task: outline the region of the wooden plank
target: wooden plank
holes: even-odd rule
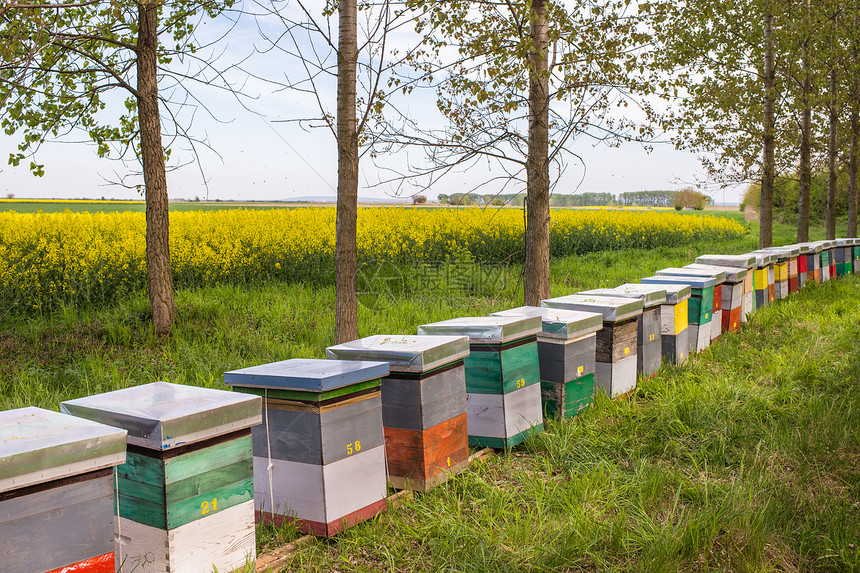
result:
[[[637,350],[637,373],[643,376],[651,376],[659,370],[662,362],[662,336],[658,336],[658,338],[643,345]]]
[[[212,514],[219,513],[248,501],[252,501],[254,488],[253,478],[249,478],[214,489],[167,505],[167,528],[172,529],[180,527],[197,520],[205,519]]]
[[[534,427],[542,426],[543,420],[543,411],[539,384],[535,384],[504,395],[505,423],[506,435],[509,439],[515,435],[522,434]]]
[[[649,342],[653,342],[659,338],[661,333],[660,305],[651,308],[645,309],[637,325],[637,337],[639,346]]]
[[[233,390],[237,392],[272,398],[291,400],[299,400],[317,402],[332,400],[338,398],[344,398],[348,399],[351,395],[373,388],[377,388],[381,386],[381,379],[378,378],[321,392],[293,390],[288,390],[277,388],[259,388],[239,386],[233,386]]]
[[[741,320],[742,312],[740,307],[733,308],[729,311],[723,311],[722,322],[722,329],[724,332],[731,331],[738,331]]]
[[[713,310],[715,313],[722,309],[722,296],[723,284],[719,284],[714,287],[714,290],[712,298]]]
[[[433,477],[460,464],[469,457],[467,415],[463,414],[444,422],[425,431],[390,428],[385,429],[389,482],[394,478],[405,480],[416,480],[416,484],[426,488]]]
[[[254,507],[269,515],[291,516],[312,521],[326,523],[326,518],[323,485],[323,465],[275,459],[271,460],[272,489],[270,497],[268,459],[255,456],[253,461],[254,465]],[[384,467],[379,474],[384,477]],[[360,453],[353,455],[364,455]]]
[[[540,365],[540,376],[542,381],[548,381],[562,383],[594,373],[595,366],[596,344],[596,334],[591,334],[584,337],[569,341],[561,342],[539,341],[538,346]]]
[[[347,444],[357,441],[369,448],[383,445],[381,396],[369,399],[353,402],[336,409],[319,413],[272,410],[268,412],[269,435],[267,440],[265,423],[252,429],[254,456],[306,463],[324,464],[348,457]]]
[[[467,394],[468,428],[470,439],[470,446],[476,443],[472,438],[498,438],[502,440],[508,440],[538,422],[542,423],[543,418],[540,385],[532,385],[504,395],[473,393]]]
[[[710,324],[711,328],[711,342],[712,342],[718,339],[722,333],[722,316],[725,311],[721,309],[714,312],[713,318]]]
[[[356,455],[323,466],[326,518],[326,522],[330,523],[348,516],[358,510],[383,500],[386,496],[385,455],[385,446],[380,446],[363,452],[363,457]]]
[[[386,499],[368,505],[332,522],[319,522],[302,519],[290,516],[274,515],[259,511],[255,512],[259,523],[272,523],[279,525],[290,523],[296,526],[300,531],[312,535],[324,537],[330,537],[336,535],[345,529],[356,525],[361,522],[372,518],[387,509],[388,504]]]
[[[252,441],[251,436],[245,436],[207,448],[190,452],[180,456],[165,460],[165,484],[171,484],[226,466],[242,462],[249,462],[252,456]]]
[[[252,500],[244,503],[168,531],[138,523],[134,521],[122,518],[119,524],[117,559],[123,558],[118,571],[126,573],[210,573],[216,568],[220,571],[231,571],[255,560],[254,506]]]
[[[612,323],[604,323],[604,328],[598,331],[596,339],[596,352],[595,356],[597,362],[616,362],[634,356],[634,363],[638,338],[637,334],[639,317],[627,321]]]
[[[690,345],[688,339],[690,331],[689,328],[674,336],[668,335],[662,336],[662,357],[667,363],[678,364],[683,363],[686,359],[690,351]]]
[[[465,368],[461,366],[454,369],[442,371],[419,380],[406,380],[396,378],[396,374],[383,380],[382,404],[383,426],[387,427],[416,430],[425,430],[466,412],[465,393]]]
[[[70,484],[3,501],[0,505],[0,570],[4,573],[38,573],[59,569],[113,552],[113,480],[110,475]]]
[[[595,390],[602,389],[609,397],[615,397],[636,388],[636,356],[631,356],[620,361],[612,363],[598,362],[595,377]]]

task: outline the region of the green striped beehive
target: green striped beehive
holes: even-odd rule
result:
[[[543,430],[543,417],[540,384],[540,370],[536,336],[542,330],[540,317],[490,317],[464,317],[418,326],[418,334],[468,336],[470,341],[470,355],[464,359],[466,382],[466,391],[469,444],[475,446],[508,449],[520,443],[529,435]]]
[[[524,306],[495,313],[491,316],[540,316],[543,328],[537,338],[544,417],[560,419],[572,417],[591,404],[593,397],[595,377],[596,334],[602,327],[602,314],[591,312],[553,309],[541,307]]]
[[[197,387],[156,382],[61,403],[61,410],[76,416],[123,428],[128,431],[128,450],[126,463],[117,468],[118,552],[124,556],[123,570],[141,572],[160,571],[190,573],[238,568],[255,555],[251,426],[261,423],[261,401],[259,397]]]
[[[710,254],[700,256],[696,258],[696,263],[721,267],[737,268],[746,270],[746,274],[743,279],[741,323],[747,322],[752,313],[756,311],[755,282],[756,258],[751,255],[715,255]]]

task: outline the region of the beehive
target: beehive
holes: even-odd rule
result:
[[[643,302],[643,313],[638,317],[637,332],[637,371],[640,375],[649,376],[657,372],[661,366],[662,358],[662,337],[661,310],[666,301],[666,289],[658,285],[627,284],[609,289],[596,289],[578,292],[582,295],[595,296],[612,296],[638,299]]]
[[[773,257],[773,263],[774,275],[773,279],[774,293],[774,300],[780,300],[788,297],[789,291],[789,257],[787,252],[783,252],[766,249],[760,249],[762,250],[752,251],[752,254],[771,254]]]
[[[820,257],[821,245],[814,242],[807,242],[794,245],[801,248],[801,258],[806,260],[802,268],[805,268],[806,278],[804,282],[804,286],[814,283],[820,282]],[[801,272],[800,267],[798,272]]]
[[[842,276],[853,273],[853,250],[854,238],[840,238],[836,240],[835,256],[836,262],[836,270],[837,276]]]
[[[618,297],[597,297],[578,294],[544,300],[542,306],[547,308],[593,312],[602,314],[602,328],[596,334],[596,344],[595,387],[604,390],[611,398],[634,390],[636,386],[638,337],[637,332],[638,319],[643,311],[642,300]]]
[[[469,339],[465,336],[375,335],[325,349],[328,359],[387,362],[390,373],[381,380],[382,416],[389,482],[396,488],[425,491],[447,480],[450,475],[467,468],[469,456],[464,358],[469,356]]]
[[[687,274],[685,275],[658,275],[641,279],[641,283],[648,284],[671,285],[685,285],[690,287],[690,296],[688,300],[688,332],[687,336],[690,354],[702,351],[710,345],[712,329],[714,288],[717,280],[713,277]]]
[[[720,337],[723,331],[723,323],[722,294],[723,288],[726,278],[726,273],[722,271],[716,271],[700,270],[685,268],[668,268],[657,271],[657,276],[674,275],[701,277],[712,277],[715,281],[712,305],[712,314],[710,338],[711,344]]]
[[[260,398],[212,389],[157,382],[61,403],[63,412],[128,430],[127,462],[117,468],[118,554],[122,556],[121,571],[140,573],[154,572],[201,573],[236,568],[255,558],[255,545],[251,440],[251,426],[261,422]]]
[[[114,467],[125,462],[126,434],[124,430],[34,407],[0,412],[0,571],[7,573],[43,573],[59,571],[82,573],[113,573],[116,563],[114,550]]]
[[[695,263],[683,267],[694,270],[715,273],[724,272],[726,279],[723,285],[721,306],[722,310],[722,321],[721,328],[722,332],[738,331],[743,315],[744,291],[748,276],[751,276],[747,269],[736,267],[711,265],[707,264]]]
[[[852,272],[856,274],[860,274],[860,238],[853,238],[853,250],[852,248],[853,256],[853,265]]]
[[[279,524],[290,521],[303,532],[321,536],[332,536],[384,510],[386,493],[385,457],[380,394],[381,378],[389,373],[387,363],[310,359],[293,359],[226,372],[223,381],[241,395],[251,394],[263,401],[263,424],[253,427],[254,505],[258,522]]]
[[[756,257],[756,268],[754,282],[754,286],[756,290],[756,304],[757,308],[762,308],[771,304],[775,301],[775,271],[774,267],[778,257],[773,253],[768,251],[758,251],[749,253],[747,255]]]
[[[800,249],[796,246],[784,246],[780,247],[769,247],[766,250],[776,253],[778,257],[777,266],[777,270],[784,266],[784,270],[782,275],[777,271],[777,297],[783,299],[799,290],[799,267]]]
[[[545,419],[550,418],[562,419],[572,417],[591,404],[594,391],[596,360],[596,334],[602,327],[602,315],[598,313],[554,309],[542,307],[524,306],[495,313],[491,316],[541,316],[542,330],[537,339],[541,384],[541,392]]]
[[[749,318],[756,309],[756,287],[755,283],[756,263],[756,258],[752,255],[703,255],[696,258],[696,263],[721,267],[725,267],[745,269],[747,273],[743,280],[742,297],[742,308],[740,322],[742,323],[747,322]],[[766,284],[766,272],[763,280]]]
[[[419,326],[418,334],[468,336],[470,341],[470,354],[465,360],[467,412],[470,445],[503,449],[513,448],[533,432],[542,431],[543,427],[539,361],[536,336],[542,329],[540,317],[465,317]]]
[[[820,269],[820,282],[824,283],[834,278],[833,273],[835,270],[835,265],[833,259],[832,249],[834,245],[834,241],[826,240],[809,243],[820,249],[819,253]]]
[[[809,281],[810,246],[806,243],[800,243],[788,246],[799,249],[799,253],[797,261],[798,269],[798,288],[803,289]]]

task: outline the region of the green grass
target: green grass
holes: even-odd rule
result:
[[[287,569],[291,571],[860,571],[860,352],[860,277],[852,276],[808,289],[757,313],[749,324],[680,367],[665,367],[656,377],[641,381],[631,400],[613,401],[598,396],[594,406],[567,423],[555,424],[513,451],[477,463],[466,473],[328,541],[314,540],[298,548]],[[273,282],[180,290],[177,295],[180,320],[171,338],[158,341],[149,326],[146,298],[140,295],[106,308],[69,308],[47,317],[0,316],[0,410],[33,405],[55,410],[62,400],[158,380],[222,388],[222,373],[236,368],[295,357],[322,357],[333,336],[333,288]],[[388,297],[366,298],[360,310],[360,335],[414,333],[418,324],[457,316],[478,315],[520,304],[516,270],[499,275],[478,268],[464,291],[461,280],[424,290],[407,272]],[[662,267],[685,264],[703,252],[741,252],[757,248],[757,227],[739,241],[670,249],[601,253],[552,261],[553,294],[636,281]],[[301,536],[293,528],[259,529],[258,545],[263,550],[285,544]],[[777,225],[776,243],[791,243],[791,228]]]

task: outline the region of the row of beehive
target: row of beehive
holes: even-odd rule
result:
[[[62,414],[32,407],[0,413],[0,570],[11,573],[138,571],[193,571],[230,570],[254,559],[254,521],[289,521],[316,535],[332,535],[385,509],[386,478],[394,487],[427,490],[468,465],[468,445],[510,448],[542,428],[544,416],[570,418],[590,403],[595,387],[614,397],[635,388],[637,372],[649,376],[665,361],[678,363],[749,318],[750,313],[809,284],[860,271],[860,240],[845,239],[774,248],[737,256],[704,255],[686,267],[665,269],[639,283],[545,300],[540,307],[520,307],[485,317],[462,318],[420,326],[418,336],[374,336],[326,349],[329,360],[291,360],[225,373],[225,381],[236,393],[159,382],[62,403]]]

